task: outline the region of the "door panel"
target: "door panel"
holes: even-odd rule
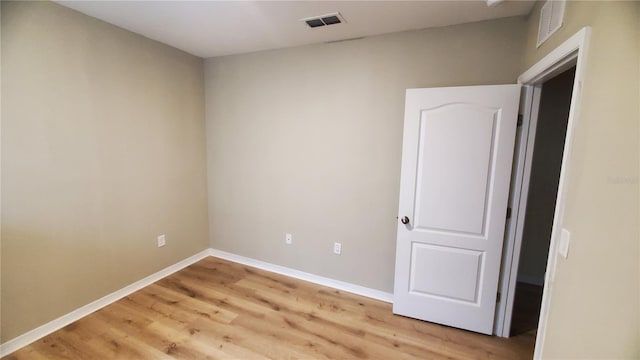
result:
[[[482,252],[476,251],[417,243],[413,243],[411,268],[410,292],[418,294],[459,300],[476,303],[477,299],[479,271],[482,263]]]
[[[520,86],[516,85],[407,89],[400,196],[399,217],[409,217],[409,224],[398,223],[394,301],[394,313],[489,334],[492,330],[514,142]]]
[[[414,229],[440,229],[448,231],[466,232],[480,235],[484,234],[484,223],[487,201],[487,184],[492,165],[491,154],[495,147],[495,124],[499,109],[474,106],[466,104],[450,104],[431,110],[421,111],[420,142],[420,149],[418,153],[417,190],[414,215],[415,222]],[[431,174],[432,169],[441,169],[441,174]],[[451,204],[443,208],[442,204]]]

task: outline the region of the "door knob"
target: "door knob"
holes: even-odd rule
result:
[[[406,225],[407,224],[409,224],[410,220],[407,216],[404,216],[401,220],[402,223]]]

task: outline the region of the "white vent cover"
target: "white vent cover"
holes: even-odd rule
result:
[[[548,0],[541,9],[537,42],[537,48],[562,26],[565,7],[565,0]]]

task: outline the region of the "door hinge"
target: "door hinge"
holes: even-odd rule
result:
[[[506,219],[510,219],[512,214],[512,209],[509,207],[508,206],[506,213]]]
[[[501,292],[497,292],[496,301],[496,303],[499,303],[501,299]]]
[[[523,122],[523,115],[519,114],[518,113],[517,122],[517,127],[518,127],[522,126]]]

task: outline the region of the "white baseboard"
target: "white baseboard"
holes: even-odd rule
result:
[[[100,309],[157,281],[207,257],[212,256],[298,279],[352,293],[391,303],[393,299],[393,294],[320,276],[281,266],[214,249],[209,248],[149,276],[77,309],[0,345],[0,358],[8,355]]]
[[[77,309],[43,325],[0,345],[0,357],[3,357],[64,327],[118,300],[190,265],[204,258],[210,256],[210,249],[206,249],[194,255],[175,264],[161,270],[149,276]]]
[[[517,281],[520,282],[533,285],[542,286],[544,285],[544,277],[542,277],[526,275],[519,274],[517,277]]]
[[[209,249],[212,256],[249,266],[276,273],[320,285],[329,287],[367,297],[390,303],[393,301],[393,294],[386,292],[345,282],[324,277],[285,267],[254,259],[230,253],[215,249]]]

